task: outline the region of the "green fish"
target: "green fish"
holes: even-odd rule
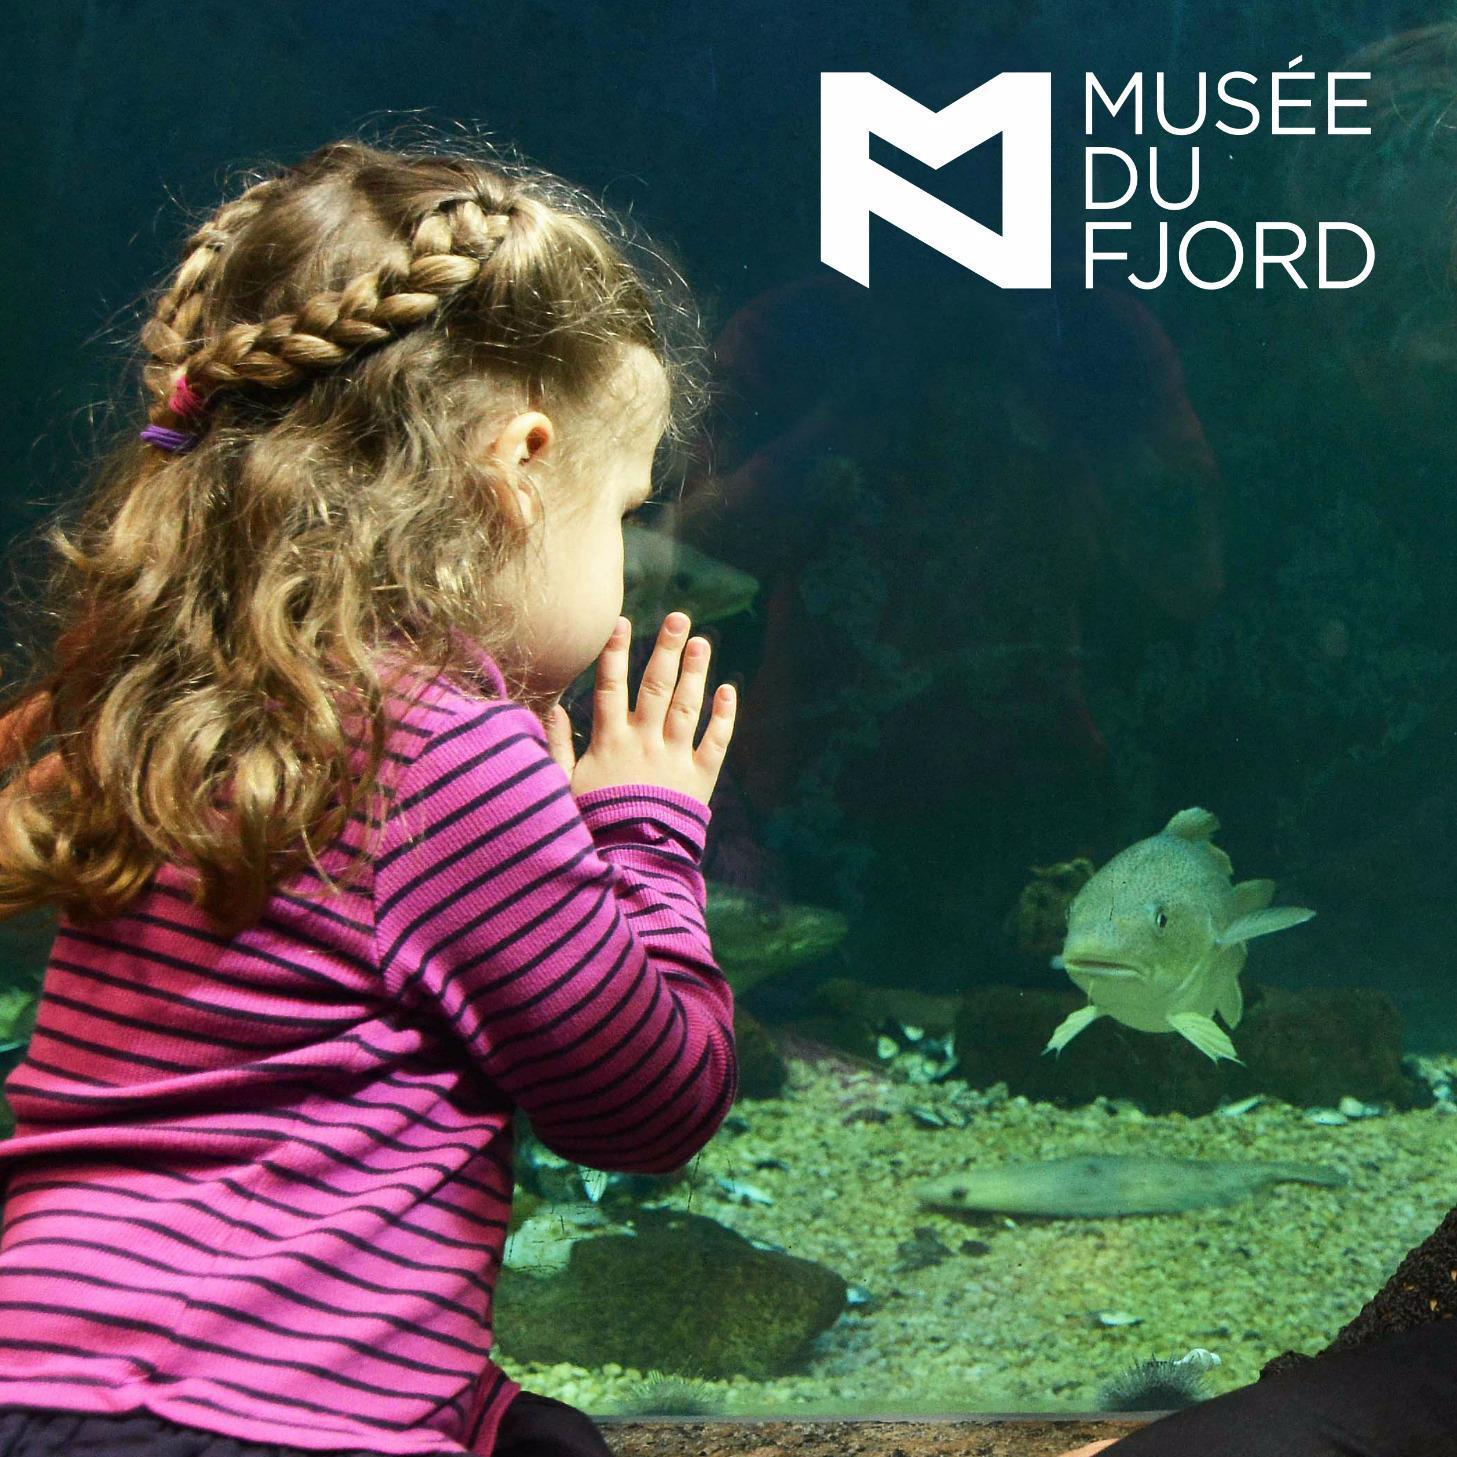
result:
[[[736,995],[765,979],[832,950],[845,936],[849,925],[843,914],[818,906],[784,901],[743,888],[707,881],[706,919],[714,956]]]
[[[38,1007],[38,995],[23,987],[0,987],[0,1053],[12,1051],[25,1045],[33,1034]]]
[[[700,552],[663,532],[628,524],[623,529],[624,551],[624,614],[633,622],[636,634],[655,633],[663,618],[675,609],[687,613],[695,625],[726,619],[751,607],[760,583],[752,576]]]
[[[1278,1182],[1297,1181],[1338,1188],[1349,1182],[1345,1174],[1331,1166],[1282,1161],[1194,1160],[1169,1157],[1080,1154],[1046,1161],[1018,1163],[948,1175],[921,1185],[916,1192],[920,1203],[958,1210],[1060,1217],[1094,1218],[1170,1213],[1234,1202]]]
[[[1267,879],[1233,883],[1230,858],[1210,841],[1220,824],[1211,812],[1194,807],[1176,814],[1160,833],[1136,843],[1112,858],[1087,881],[1070,905],[1063,952],[1051,962],[1089,996],[1089,1003],[1060,1022],[1044,1051],[1057,1051],[1103,1014],[1143,1032],[1177,1032],[1210,1058],[1240,1061],[1230,1039],[1212,1018],[1217,1010],[1231,1030],[1239,1024],[1244,1005],[1238,977],[1246,959],[1248,940],[1307,922],[1316,912],[1304,907],[1269,907],[1275,884]]]

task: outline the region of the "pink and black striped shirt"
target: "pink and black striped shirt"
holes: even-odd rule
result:
[[[479,655],[490,690],[477,697],[436,679],[413,706],[392,697],[386,826],[365,877],[331,897],[311,869],[276,886],[261,922],[231,940],[215,933],[190,898],[191,877],[167,864],[121,916],[82,928],[61,918],[29,1052],[4,1083],[18,1126],[0,1150],[6,1201],[0,1239],[0,1405],[108,1414],[140,1411],[248,1441],[388,1453],[490,1453],[504,1408],[520,1387],[491,1361],[492,1305],[511,1203],[513,1109],[561,1157],[611,1171],[662,1172],[684,1165],[717,1130],[737,1090],[730,989],[711,955],[700,867],[710,811],[695,797],[642,783],[574,797],[535,714],[508,699],[498,667]],[[367,826],[359,815],[319,860],[335,879],[360,855]]]

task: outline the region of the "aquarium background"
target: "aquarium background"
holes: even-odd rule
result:
[[[423,123],[503,139],[633,215],[675,254],[714,338],[718,399],[700,456],[643,521],[679,554],[631,545],[627,608],[642,643],[672,607],[687,609],[742,697],[704,861],[715,950],[739,993],[742,1097],[705,1153],[673,1178],[602,1176],[561,1163],[522,1132],[516,1226],[497,1298],[497,1356],[523,1384],[603,1415],[625,1412],[1087,1411],[1177,1404],[1120,1381],[1138,1361],[1182,1362],[1189,1401],[1246,1383],[1280,1350],[1323,1347],[1453,1204],[1457,1006],[1450,865],[1457,808],[1457,517],[1454,513],[1457,16],[1438,5],[905,0],[877,7],[554,3],[114,4],[58,0],[12,34],[4,181],[11,269],[0,355],[10,611],[35,587],[38,525],[66,504],[96,443],[141,424],[141,397],[118,386],[145,296],[175,264],[189,218],[213,208],[237,166],[296,159],[336,135]],[[1352,219],[1376,241],[1373,275],[1357,289],[1325,292],[1243,274],[1231,287],[1081,285],[1082,75],[1162,71],[1186,116],[1198,71],[1268,74],[1300,56],[1299,70],[1369,69],[1369,137],[1197,136],[1206,156],[1196,216],[1225,219],[1249,242],[1257,219]],[[1002,70],[1051,71],[1054,85],[1054,288],[1004,292],[877,219],[867,290],[819,262],[819,75],[866,69],[937,110]],[[1237,879],[1272,878],[1278,904],[1313,907],[1313,921],[1251,943],[1235,1064],[1104,1017],[1049,1057],[1051,1030],[1086,999],[1056,967],[1067,904],[1094,869],[1193,805],[1213,811]],[[947,1213],[917,1192],[960,1173],[1081,1155],[1218,1161],[1235,1170],[1227,1198],[1155,1214]],[[0,926],[0,1073],[21,1057],[51,941],[43,915]],[[1001,159],[989,144],[935,172],[876,139],[874,159],[996,228]],[[1133,267],[1146,276],[1155,214],[1131,205]],[[1335,1173],[1322,1181],[1261,1182],[1253,1169],[1278,1162]]]

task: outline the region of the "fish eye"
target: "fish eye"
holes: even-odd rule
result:
[[[1155,922],[1158,928],[1162,930],[1167,926],[1169,918],[1164,908],[1160,906],[1156,909],[1155,916]]]

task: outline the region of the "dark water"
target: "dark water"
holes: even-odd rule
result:
[[[13,144],[6,152],[11,260],[0,441],[10,468],[0,527],[22,563],[34,525],[66,502],[91,441],[89,416],[125,428],[131,399],[102,412],[135,326],[134,303],[173,265],[183,207],[215,206],[221,169],[256,158],[289,160],[376,117],[476,124],[624,208],[677,248],[717,343],[712,475],[693,477],[645,523],[703,554],[684,599],[641,598],[644,615],[682,605],[715,643],[715,672],[741,684],[740,726],[719,790],[705,868],[712,882],[841,918],[832,949],[777,961],[740,999],[756,1019],[875,1059],[881,1037],[905,1043],[904,991],[953,1000],[990,987],[1022,993],[1033,1061],[1065,1010],[1029,999],[1073,989],[1056,967],[1064,895],[1035,914],[1026,887],[1083,858],[1096,867],[1192,805],[1214,812],[1236,879],[1271,878],[1276,903],[1313,907],[1313,921],[1254,941],[1242,977],[1250,1020],[1285,993],[1293,1026],[1331,1026],[1337,992],[1362,992],[1320,1070],[1215,1068],[1187,1042],[1102,1021],[1062,1052],[1063,1084],[995,1060],[976,1065],[1070,1113],[1098,1091],[1154,1106],[1139,1090],[1188,1075],[1192,1115],[1255,1092],[1325,1107],[1345,1092],[1415,1118],[1433,1101],[1411,1055],[1457,1053],[1451,865],[1457,802],[1457,534],[1452,461],[1456,434],[1457,26],[1439,5],[1372,3],[1089,5],[911,0],[885,6],[362,3],[344,7],[72,3],[37,10],[11,42]],[[872,222],[869,289],[820,263],[819,74],[866,69],[936,110],[1004,70],[1053,75],[1053,285],[1002,291],[884,220]],[[1095,139],[1141,157],[1158,141],[1176,194],[1198,142],[1203,186],[1187,213],[1128,205],[1130,264],[1083,286],[1082,76],[1166,72],[1171,116],[1191,113],[1199,72],[1268,74],[1300,56],[1299,71],[1367,70],[1369,137],[1133,136],[1124,117]],[[1175,230],[1219,218],[1250,247],[1259,221],[1357,221],[1376,245],[1372,275],[1352,290],[1301,289],[1279,273],[1204,290],[1179,277],[1144,291],[1161,217]],[[995,142],[933,170],[876,136],[870,157],[993,229],[1001,223],[1002,166]],[[695,609],[720,562],[757,580],[753,608],[710,619]],[[46,935],[16,931],[5,951],[17,985],[44,968]],[[849,1013],[827,981],[880,989]],[[1190,254],[1211,277],[1228,261],[1209,238]],[[1370,1073],[1377,1034],[1400,1075]],[[1170,1060],[1131,1074],[1156,1042]]]

